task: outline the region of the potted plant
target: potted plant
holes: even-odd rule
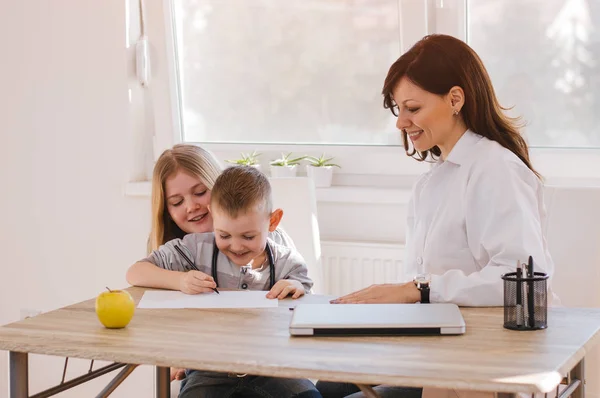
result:
[[[260,169],[260,165],[258,162],[258,157],[261,154],[254,151],[251,154],[241,153],[241,157],[238,159],[230,160],[226,160],[224,161],[231,164],[249,166],[254,167]]]
[[[270,162],[271,177],[277,178],[278,177],[292,177],[296,176],[298,164],[306,157],[304,156],[290,159],[291,153],[286,154],[282,154],[281,158],[276,159]]]
[[[327,187],[331,186],[332,177],[333,171],[333,167],[341,168],[338,164],[332,163],[333,157],[326,158],[324,153],[320,157],[306,156],[306,159],[310,162],[306,167],[307,172],[307,176],[313,180],[316,187]]]

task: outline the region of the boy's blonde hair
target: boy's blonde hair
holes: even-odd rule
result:
[[[225,169],[215,182],[211,195],[211,207],[216,207],[223,211],[233,218],[237,218],[239,214],[244,214],[255,206],[259,206],[259,211],[263,210],[268,216],[272,211],[271,186],[266,176],[256,168],[249,166],[235,166]]]
[[[152,182],[152,194],[151,213],[152,217],[150,238],[148,244],[148,251],[156,250],[161,245],[175,238],[182,238],[186,233],[177,226],[168,213],[165,203],[165,181],[181,170],[199,179],[201,183],[205,185],[208,190],[212,189],[222,169],[220,164],[210,152],[196,145],[184,144],[178,144],[171,149],[165,150],[161,155],[154,166]]]

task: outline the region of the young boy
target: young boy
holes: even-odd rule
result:
[[[293,249],[277,244],[266,236],[276,229],[283,215],[282,209],[272,209],[271,188],[267,178],[254,167],[237,166],[226,169],[217,179],[212,190],[209,209],[213,219],[214,233],[200,233],[188,234],[182,239],[174,239],[161,246],[148,257],[131,266],[136,269],[136,284],[141,286],[176,289],[188,294],[212,293],[215,288],[226,288],[260,290],[268,290],[267,298],[284,298],[291,294],[294,299],[310,292],[313,283],[307,275],[307,268],[301,255]],[[190,370],[186,370],[186,377],[182,383],[180,398],[198,398],[212,396],[227,396],[235,391],[267,396],[288,397],[321,397],[313,383],[303,379],[287,379],[257,376],[231,377],[227,374]],[[143,269],[148,267],[158,267],[165,270],[161,278],[154,278],[155,273],[148,273],[149,277],[145,279]]]

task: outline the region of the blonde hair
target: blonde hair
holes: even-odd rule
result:
[[[212,190],[216,180],[222,169],[220,164],[210,152],[196,145],[184,144],[178,144],[171,149],[165,150],[158,159],[153,169],[151,214],[152,218],[150,235],[148,245],[148,251],[156,250],[161,245],[175,238],[182,238],[186,233],[179,228],[172,219],[167,210],[165,203],[165,181],[181,170],[199,179],[201,183],[205,185],[208,190]]]
[[[270,214],[272,210],[271,187],[269,182],[266,176],[256,168],[249,166],[235,166],[225,169],[215,182],[211,195],[211,206],[215,206],[235,219],[241,213],[245,213],[254,206],[258,205],[260,210],[264,210],[265,214]]]

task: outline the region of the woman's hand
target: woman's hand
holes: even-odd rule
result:
[[[181,368],[170,368],[170,380],[171,382],[175,380],[182,380],[186,377],[185,374],[185,369]]]
[[[331,301],[332,304],[355,304],[388,303],[414,303],[420,301],[421,294],[413,282],[409,282],[404,284],[386,284],[374,285]]]
[[[179,282],[179,290],[184,293],[189,294],[195,294],[211,292],[213,288],[216,288],[216,284],[214,281],[213,277],[204,273],[199,271],[191,270],[181,274]]]
[[[265,297],[272,299],[276,298],[281,299],[286,298],[289,294],[293,294],[292,298],[297,299],[305,294],[304,286],[300,282],[296,280],[278,280]]]

